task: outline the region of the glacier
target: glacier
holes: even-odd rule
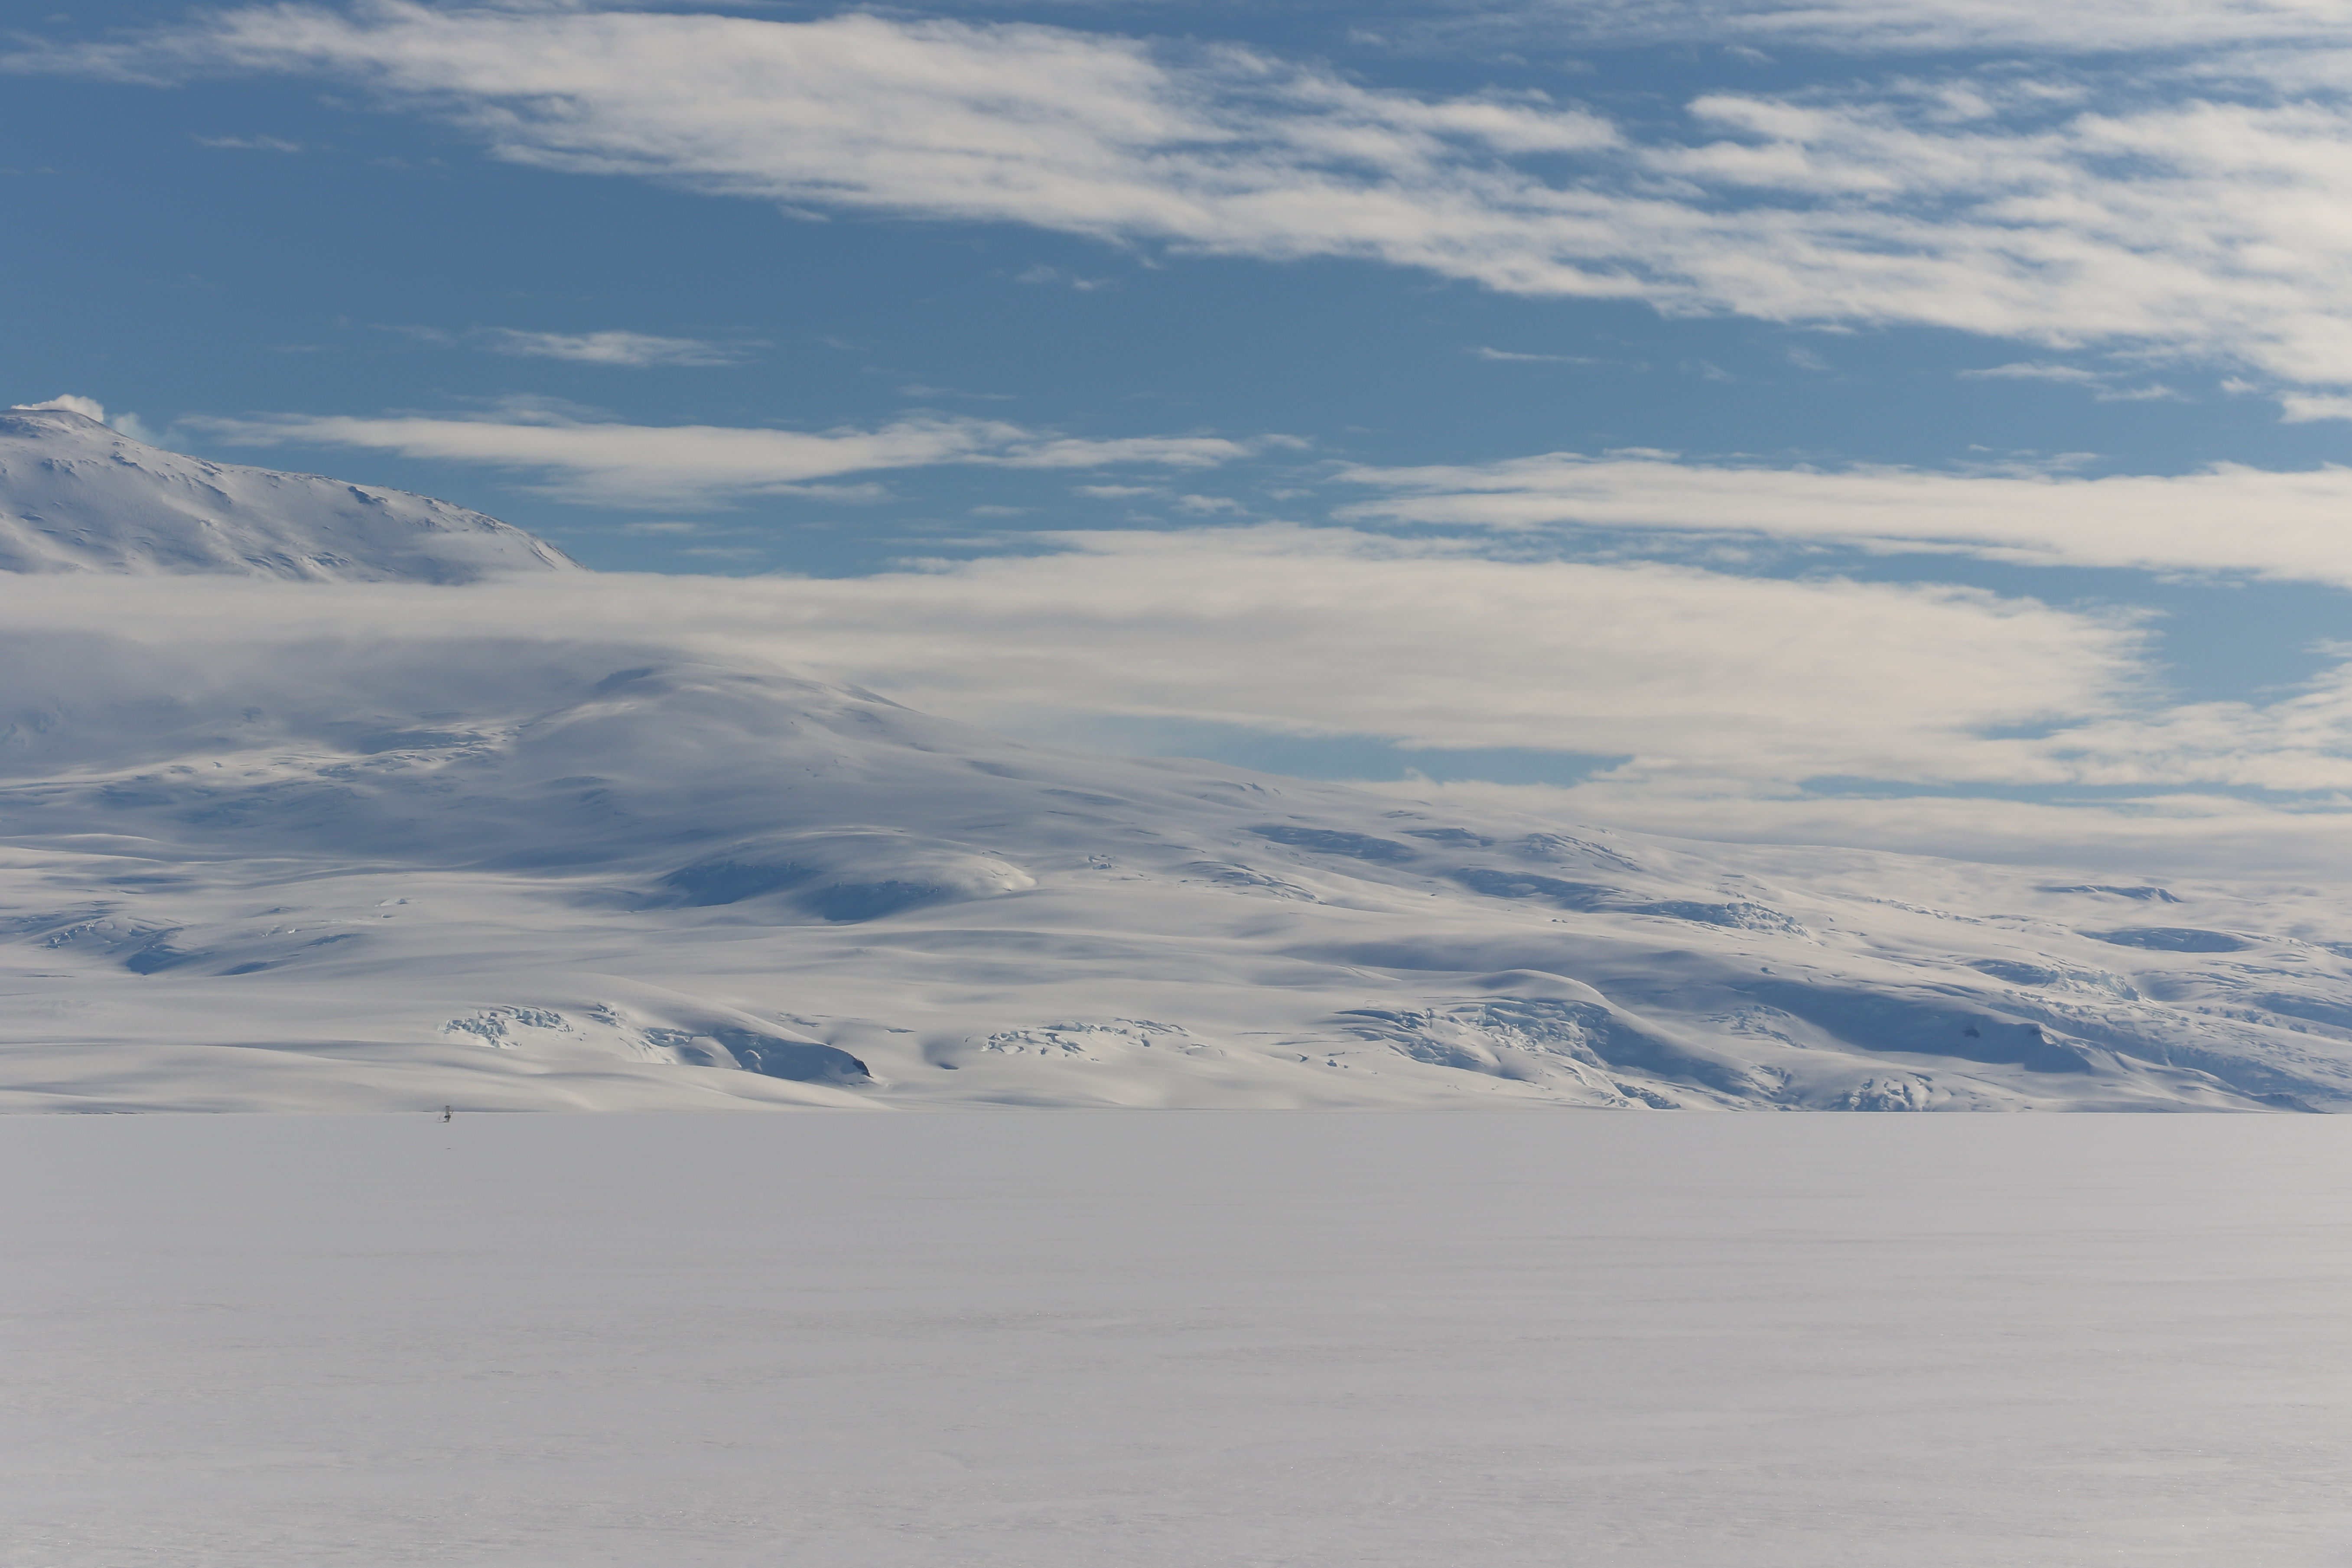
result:
[[[1077,755],[998,736],[709,641],[605,626],[566,594],[594,576],[519,529],[423,498],[162,454],[67,409],[0,415],[0,655],[10,672],[0,711],[0,1107],[14,1110],[750,1110],[784,1107],[1589,1108],[1627,1110],[2334,1110],[2352,1102],[2352,922],[2326,889],[2206,878],[2166,881],[1836,848],[1685,841],[1186,761]]]

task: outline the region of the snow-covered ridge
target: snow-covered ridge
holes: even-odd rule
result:
[[[0,571],[26,574],[94,572],[139,574],[220,574],[315,582],[470,583],[495,573],[583,570],[554,546],[487,515],[407,492],[184,457],[134,440],[79,412],[62,408],[0,408]]]

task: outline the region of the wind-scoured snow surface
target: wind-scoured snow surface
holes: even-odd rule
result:
[[[484,514],[406,492],[180,456],[130,438],[81,413],[63,408],[0,408],[0,570],[21,574],[95,571],[146,574],[203,573],[322,582],[469,582],[498,572],[580,570],[554,546]]]
[[[577,572],[452,587],[0,578],[0,1107],[22,1110],[519,1109],[949,1105],[1237,1107],[1576,1106],[1649,1110],[2331,1110],[2352,1103],[2352,919],[2324,891],[1960,864],[1859,851],[1701,845],[1255,774],[1210,763],[1076,757],[1012,742],[702,641],[602,626]],[[316,561],[342,513],[325,486],[152,455],[107,481],[167,496],[200,469],[248,492],[320,498],[316,537],[289,555]],[[112,437],[88,421],[42,426],[69,453]]]

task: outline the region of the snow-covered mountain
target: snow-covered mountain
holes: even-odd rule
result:
[[[565,598],[591,574],[551,573],[459,588],[223,584],[196,577],[110,588],[61,612],[54,579],[0,578],[0,1104],[17,1110],[1024,1105],[2249,1110],[2352,1105],[2352,927],[2339,898],[2314,889],[2153,882],[1836,850],[1677,842],[1182,762],[1075,757],[1003,739],[742,656],[585,627]],[[325,482],[237,480],[274,496],[289,557],[321,554],[296,501]],[[176,495],[184,471],[142,457],[138,482]]]
[[[130,438],[79,412],[53,407],[0,409],[0,570],[22,574],[88,571],[141,574],[215,573],[320,582],[409,581],[455,584],[499,572],[580,570],[554,546],[484,514],[406,492],[184,457]]]

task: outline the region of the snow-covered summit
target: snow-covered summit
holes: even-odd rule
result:
[[[180,456],[133,439],[79,412],[61,407],[0,408],[0,571],[26,574],[98,572],[144,575],[219,574],[305,581],[464,583],[495,573],[583,570],[554,546],[485,514],[403,491]]]

